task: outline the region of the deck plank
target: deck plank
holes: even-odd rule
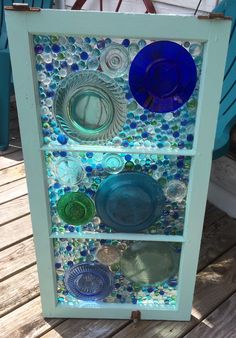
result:
[[[25,177],[25,170],[24,163],[20,163],[22,164],[17,165],[1,170],[0,175],[0,186],[6,184],[20,179]]]
[[[8,202],[0,205],[0,225],[2,225],[8,222],[10,222],[29,213],[30,212],[29,207],[28,199],[28,195],[25,195],[18,198]]]
[[[63,322],[63,319],[50,319],[44,320],[41,313],[41,307],[40,298],[38,297],[33,300],[20,307],[14,311],[11,312],[5,316],[0,320],[0,328],[1,326],[0,334],[0,338],[34,338],[39,337],[43,333],[47,332],[49,330],[57,324]]]
[[[32,232],[31,219],[30,215],[29,215],[22,217],[15,220],[0,227],[0,239],[1,237],[0,246],[0,250],[2,250],[10,246],[12,246],[19,242],[24,240],[30,236],[32,236]]]
[[[1,295],[0,312],[0,317],[8,313],[18,307],[24,304],[39,295],[39,290],[37,268],[36,263],[35,265],[9,278],[1,283],[0,288]]]
[[[23,154],[21,149],[20,149],[16,151],[9,154],[9,152],[7,155],[3,155],[1,158],[0,165],[0,170],[13,166],[19,164],[23,162]]]
[[[128,324],[129,324],[129,320],[107,320],[85,319],[71,319],[65,321],[54,329],[42,336],[42,338],[62,338],[60,337],[67,338],[107,338],[112,336],[116,331],[121,329]]]
[[[203,233],[202,237],[200,253],[198,268],[198,271],[204,268],[210,263],[215,260],[215,258],[230,249],[234,245],[236,244],[236,220],[232,219],[228,215],[224,214],[224,216],[219,218],[219,219],[204,225]]]
[[[35,256],[35,252],[33,240],[34,239],[30,238],[26,240],[8,248],[0,252],[0,264],[1,268],[0,273],[0,279],[4,279],[8,278],[13,275],[34,264],[36,260]]]
[[[0,204],[5,203],[22,196],[27,194],[27,191],[26,178],[24,178],[19,180],[11,182],[10,182],[2,186],[0,186]]]
[[[132,323],[115,335],[114,338],[121,338],[125,337],[138,338],[146,337],[150,338],[154,337],[171,338],[181,337],[185,334],[189,332],[192,328],[212,311],[230,295],[236,291],[236,266],[234,262],[236,258],[236,246],[223,255],[212,264],[198,274],[197,279],[194,298],[192,316],[191,321],[187,322],[159,321],[141,321],[136,324]],[[199,337],[203,337],[200,335],[196,335],[192,338]]]
[[[236,318],[236,292],[232,296],[223,303],[214,311],[198,325],[190,332],[183,338],[194,338],[198,337],[205,338],[231,338],[236,337],[236,324],[235,326]]]

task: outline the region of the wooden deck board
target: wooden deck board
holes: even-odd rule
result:
[[[30,214],[19,218],[0,227],[0,250],[2,250],[26,239],[31,236],[32,236],[32,230]]]
[[[0,205],[4,203],[8,202],[14,199],[22,196],[27,194],[27,192],[26,179],[24,178],[16,181],[10,182],[4,185],[0,186]]]
[[[205,338],[232,338],[236,337],[236,305],[235,307],[236,301],[236,293],[235,293],[223,303],[214,311],[198,325],[190,332],[183,338],[194,338],[198,337]]]
[[[33,238],[29,238],[29,239],[23,241],[0,252],[0,264],[1,268],[0,273],[0,279],[4,279],[8,278],[16,273],[21,271],[26,268],[34,264],[36,260],[35,255],[35,251],[34,247]]]

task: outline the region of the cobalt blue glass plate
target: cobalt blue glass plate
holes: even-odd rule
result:
[[[129,83],[132,94],[138,103],[143,107],[153,112],[163,113],[173,111],[181,107],[191,96],[195,87],[197,79],[197,73],[195,63],[190,53],[183,46],[171,41],[158,41],[150,44],[143,48],[136,56],[131,64],[129,75]]]
[[[147,174],[135,172],[125,172],[114,175],[111,175],[102,182],[95,196],[95,201],[97,213],[103,222],[117,231],[124,232],[135,232],[143,230],[147,228],[155,222],[161,215],[165,200],[164,194],[161,187],[157,181]]]
[[[77,298],[81,300],[90,301],[95,301],[103,299],[109,295],[113,288],[113,276],[111,272],[108,267],[97,262],[90,262],[88,263],[80,263],[75,265],[65,272],[65,280],[64,280],[66,288],[70,294]]]

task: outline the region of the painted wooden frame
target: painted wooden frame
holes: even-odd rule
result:
[[[132,310],[140,310],[142,319],[175,320],[186,320],[190,318],[195,281],[207,193],[215,131],[229,34],[230,30],[230,21],[222,20],[200,20],[196,17],[114,13],[108,13],[48,10],[43,10],[37,13],[7,11],[6,16],[17,103],[28,185],[31,212],[38,267],[43,313],[45,317],[111,318],[130,318]],[[39,106],[34,68],[34,62],[32,42],[32,34],[95,35],[105,35],[109,31],[109,37],[162,39],[183,40],[197,40],[205,43],[197,116],[194,145],[192,150],[167,151],[163,150],[155,151],[151,149],[149,153],[192,156],[192,160],[185,218],[185,224],[183,236],[129,234],[94,234],[92,238],[112,238],[132,240],[173,241],[182,243],[177,304],[175,308],[169,306],[157,307],[128,304],[89,303],[80,307],[59,305],[56,302],[56,282],[54,270],[53,256],[52,237],[49,232],[50,223],[44,152],[48,147],[42,145],[41,124],[38,112]],[[91,148],[95,151],[106,151],[110,148],[100,146]],[[89,150],[90,147],[74,146],[72,150]],[[125,152],[121,148],[116,152]],[[70,237],[66,235],[60,237]]]

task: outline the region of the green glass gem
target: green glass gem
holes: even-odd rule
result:
[[[57,204],[57,210],[60,217],[63,221],[69,224],[76,225],[80,225],[85,224],[92,220],[95,214],[95,207],[94,203],[86,194],[79,192],[71,192],[62,196],[59,200]]]
[[[125,169],[128,170],[133,170],[134,166],[135,166],[133,162],[131,161],[127,161],[125,165]]]
[[[136,110],[137,106],[137,102],[136,101],[132,101],[127,105],[127,109],[131,111],[132,111]]]

